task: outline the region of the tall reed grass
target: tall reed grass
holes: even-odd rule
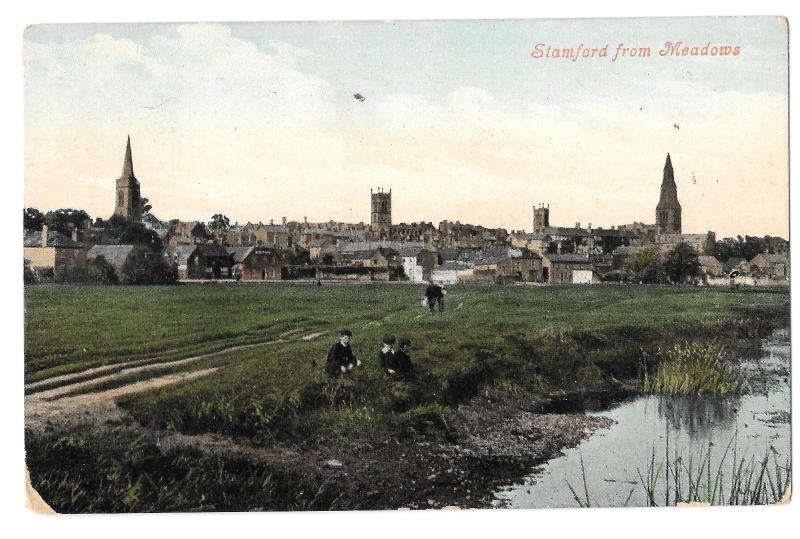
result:
[[[659,348],[652,359],[644,357],[642,388],[645,392],[655,394],[690,395],[716,394],[721,395],[742,392],[745,382],[743,376],[728,362],[723,359],[723,347],[715,342],[686,342],[676,344],[669,348]],[[651,375],[647,364],[656,362],[655,372]]]
[[[639,484],[644,494],[646,506],[674,506],[679,504],[697,502],[712,505],[764,505],[777,503],[783,500],[791,484],[791,459],[789,455],[782,461],[772,444],[767,447],[762,458],[755,455],[743,456],[738,451],[734,437],[716,462],[713,455],[711,443],[697,455],[683,455],[675,447],[671,458],[669,440],[665,447],[665,459],[657,460],[655,444],[643,473],[638,467]],[[584,490],[579,494],[567,480],[567,485],[579,507],[589,507],[597,504],[590,495],[582,455],[580,459]],[[622,506],[629,504],[634,491],[630,490]]]

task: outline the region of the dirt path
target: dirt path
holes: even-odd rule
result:
[[[179,360],[158,362],[158,358],[144,359],[96,368],[46,379],[25,386],[26,390],[48,387],[54,384],[61,384],[54,388],[31,392],[25,396],[25,426],[30,429],[45,430],[89,422],[98,423],[120,420],[122,416],[114,401],[117,397],[205,376],[217,371],[218,367],[146,378],[147,372],[173,367],[178,367],[225,354],[252,348],[291,341],[282,337],[274,340],[235,346]],[[137,373],[145,374],[145,379],[115,388],[74,395],[69,394],[96,384],[112,382]],[[316,332],[302,336],[297,340],[310,341],[326,333]],[[288,336],[303,330],[299,328],[283,334]],[[107,375],[102,375],[112,369],[121,369]]]
[[[120,372],[106,374],[109,368],[98,368],[38,382],[36,388],[58,381],[62,386],[25,395],[25,427],[39,433],[57,433],[76,427],[90,427],[94,430],[129,431],[147,438],[163,450],[189,448],[227,455],[239,455],[288,470],[308,472],[339,493],[334,509],[370,509],[399,507],[428,508],[456,505],[463,507],[487,507],[491,505],[494,491],[528,473],[532,467],[556,456],[566,447],[573,447],[597,429],[609,426],[610,420],[577,415],[535,414],[513,400],[485,402],[477,398],[456,408],[459,443],[360,439],[343,446],[339,443],[302,447],[257,447],[247,441],[214,434],[195,435],[147,428],[129,420],[114,401],[119,397],[207,376],[222,368],[214,367],[153,377],[115,388],[73,395],[69,393],[96,383],[110,381],[135,373],[146,374],[154,369],[185,365],[205,358],[254,347],[290,341],[280,337],[273,341],[243,345],[179,360],[141,365],[145,360],[126,363]],[[286,334],[297,335],[291,341],[300,342],[317,339],[326,332],[305,333],[299,330]]]

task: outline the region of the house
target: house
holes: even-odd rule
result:
[[[627,267],[632,257],[640,252],[645,247],[637,246],[620,246],[612,251],[612,271],[625,272],[627,271]]]
[[[319,239],[312,240],[306,244],[306,248],[308,249],[310,258],[313,260],[317,260],[321,258],[324,250],[329,247],[332,243],[332,239],[328,238],[323,238]]]
[[[499,282],[542,282],[542,258],[537,254],[526,249],[518,256],[509,256],[501,258],[497,263],[497,278]]]
[[[224,248],[219,245],[210,243],[195,245],[168,245],[164,250],[164,256],[168,261],[177,264],[179,279],[210,279],[233,278],[233,256]]]
[[[528,234],[523,233],[519,234],[512,234],[510,237],[512,246],[520,248],[525,248],[541,256],[543,254],[547,252],[549,245],[553,242],[553,238],[549,235],[545,233],[540,232]]]
[[[557,254],[549,253],[542,256],[542,282],[553,284],[564,284],[568,283],[581,284],[588,284],[595,281],[593,267],[590,259],[588,255],[575,254]]]
[[[233,275],[238,277],[242,280],[280,280],[284,258],[282,251],[273,247],[252,246],[250,247],[228,247],[227,251],[231,255],[233,263]]]
[[[176,265],[178,270],[178,275],[179,279],[189,279],[189,268],[190,260],[196,260],[195,254],[199,246],[192,244],[181,244],[179,245],[169,245],[164,248],[163,254],[167,261]]]
[[[789,275],[789,261],[784,255],[761,253],[753,258],[750,262],[750,273],[764,275],[774,279],[787,279]]]
[[[723,271],[725,275],[730,275],[730,272],[737,271],[741,274],[748,274],[750,271],[750,265],[748,260],[744,258],[738,257],[729,257],[722,265]]]
[[[698,258],[702,273],[708,277],[721,277],[724,273],[722,264],[719,260],[712,256],[706,255],[700,255]]]
[[[139,248],[133,245],[125,244],[120,245],[95,245],[90,248],[87,253],[87,261],[95,260],[100,255],[112,266],[118,279],[122,279],[122,270],[130,255]]]
[[[466,280],[470,280],[473,273],[473,269],[472,265],[464,262],[453,261],[449,261],[433,268],[431,275],[431,281],[443,284],[455,284]]]
[[[30,233],[23,238],[24,254],[24,259],[28,261],[32,270],[36,272],[42,279],[52,279],[57,282],[67,280],[85,271],[87,249],[77,241],[77,229],[73,229],[71,239],[56,231],[49,231],[48,226],[44,224],[41,231]]]

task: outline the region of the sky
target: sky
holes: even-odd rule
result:
[[[113,212],[115,180],[121,173],[126,137],[131,136],[135,173],[158,218],[205,219],[222,212],[234,222],[291,220],[369,222],[369,189],[392,189],[393,222],[456,220],[493,227],[531,230],[533,204],[549,203],[551,225],[607,226],[635,222],[653,223],[666,154],[671,153],[686,234],[716,230],[718,237],[742,234],[789,236],[787,24],[783,18],[686,18],[365,22],[35,25],[24,33],[25,205],[47,210],[68,207],[84,209],[93,216],[108,217]],[[732,45],[741,47],[737,57],[664,57],[657,54],[667,40],[693,47]],[[554,47],[609,47],[609,58],[533,59],[531,50],[540,43]],[[611,60],[618,45],[650,48],[652,56]]]

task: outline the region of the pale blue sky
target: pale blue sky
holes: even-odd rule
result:
[[[292,218],[368,220],[363,193],[371,186],[395,187],[395,221],[454,219],[510,228],[530,228],[529,209],[532,202],[552,201],[556,223],[590,222],[601,225],[652,220],[664,155],[672,151],[686,226],[693,232],[788,234],[787,49],[785,20],[760,16],[756,18],[689,18],[311,23],[230,23],[223,25],[115,24],[33,26],[26,33],[26,202],[43,206],[78,205],[103,215],[119,155],[119,141],[130,131],[145,195],[151,194],[157,214],[204,219],[219,208],[241,221]],[[652,48],[653,57],[567,61],[530,58],[530,51],[538,42],[560,47],[618,45]],[[668,39],[692,46],[737,44],[743,53],[737,58],[660,58],[656,53]],[[423,204],[425,188],[431,185],[448,192],[447,202],[436,209]],[[65,171],[87,181],[68,195],[55,188]],[[717,208],[720,196],[749,200],[747,216],[729,203],[725,212]],[[367,98],[363,104],[352,99],[356,91]]]

